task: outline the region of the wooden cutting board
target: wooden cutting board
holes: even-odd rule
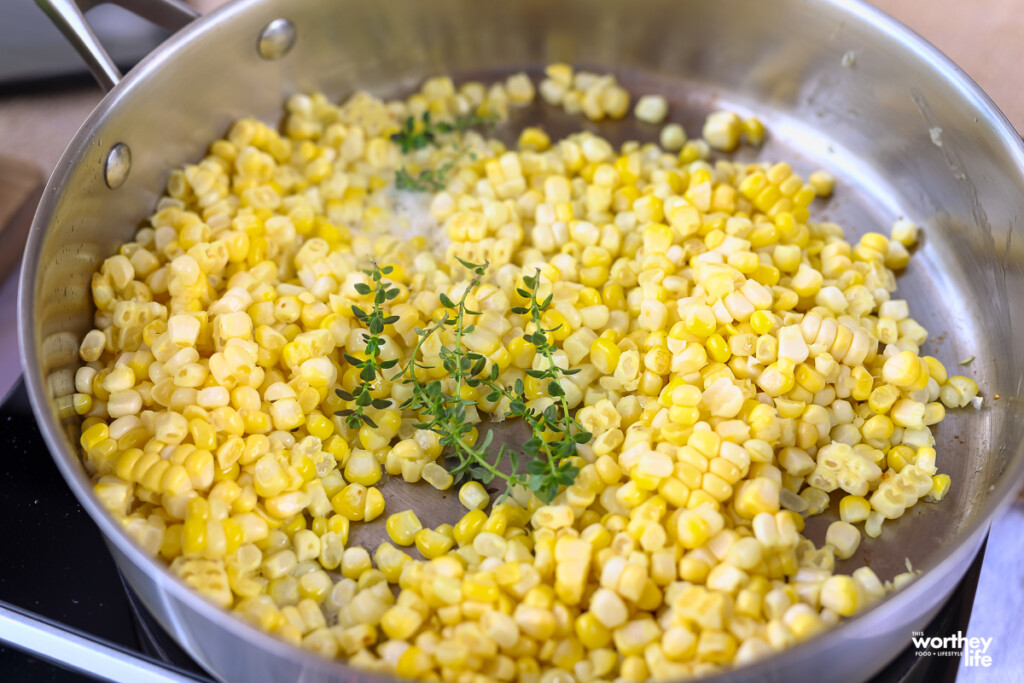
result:
[[[15,158],[0,156],[0,282],[4,281],[13,270],[19,265],[30,224],[42,192],[44,181],[42,173],[35,164]]]
[[[0,403],[4,399],[17,382],[21,372],[17,349],[17,287],[18,271],[31,221],[43,189],[44,177],[36,164],[10,157],[0,156]],[[18,410],[27,410],[27,406],[20,406]]]
[[[908,26],[934,45],[965,71],[993,100],[1019,132],[1024,133],[1024,90],[1019,82],[1020,63],[1024,56],[1024,5],[1020,0],[984,0],[980,2],[965,2],[961,0],[870,0],[874,5]]]

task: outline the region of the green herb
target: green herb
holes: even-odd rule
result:
[[[422,149],[437,143],[441,135],[464,131],[479,125],[491,125],[498,119],[493,116],[465,115],[456,117],[452,122],[431,122],[430,112],[423,112],[419,122],[413,117],[408,117],[402,129],[390,138],[399,145],[403,154]],[[404,166],[396,171],[395,184],[398,189],[416,192],[442,191],[447,185],[448,176],[462,152],[436,169],[426,169],[415,175],[411,174]]]
[[[416,412],[422,420],[413,426],[436,433],[447,452],[446,460],[456,484],[474,478],[486,485],[499,478],[506,482],[505,497],[514,485],[527,486],[544,502],[550,502],[562,487],[572,484],[579,470],[571,461],[579,446],[592,438],[571,414],[561,379],[580,371],[558,367],[550,334],[559,328],[544,329],[541,315],[550,305],[553,297],[539,298],[540,272],[523,278],[524,286],[517,291],[530,304],[512,309],[513,313],[530,316],[532,330],[523,336],[547,362],[547,368],[526,370],[529,376],[547,382],[546,389],[557,401],[540,412],[528,406],[524,383],[520,378],[511,388],[498,383],[499,368],[482,355],[465,348],[464,339],[476,329],[470,318],[481,313],[468,308],[467,301],[480,285],[488,266],[458,260],[474,275],[457,302],[444,293],[439,296],[445,313],[424,329],[416,329],[417,339],[407,362],[389,381],[401,381],[411,387],[411,396],[399,407]],[[359,368],[360,387],[354,394],[338,389],[337,394],[355,406],[337,412],[353,430],[363,424],[377,427],[365,411],[367,407],[382,409],[391,405],[389,400],[372,398],[373,387],[384,371],[397,365],[397,360],[379,361],[384,326],[397,321],[397,316],[386,316],[383,306],[400,292],[383,281],[392,268],[374,266],[366,272],[374,284],[357,283],[357,293],[373,296],[373,309],[368,313],[353,305],[354,316],[367,327],[365,360],[345,353],[345,360]],[[492,462],[487,452],[492,443],[493,433],[489,430],[479,444],[472,434],[475,425],[466,418],[475,401],[462,397],[464,386],[489,389],[488,401],[509,400],[508,416],[523,419],[531,428],[532,436],[517,450],[502,444]],[[444,379],[422,380],[416,370],[431,368],[421,362],[422,346],[431,335],[447,329],[452,333],[453,345],[442,345],[439,355],[441,365],[455,385],[450,394],[444,390]],[[521,456],[529,456],[525,473],[520,472]],[[507,459],[509,473],[499,467]]]
[[[402,404],[402,408],[416,411],[424,421],[414,424],[416,428],[429,430],[439,435],[441,445],[448,450],[449,471],[457,484],[471,477],[487,484],[500,477],[507,482],[506,493],[513,485],[525,485],[527,480],[518,473],[518,455],[503,445],[492,464],[487,453],[494,434],[489,431],[480,444],[471,439],[470,433],[475,426],[467,420],[467,409],[476,403],[462,397],[462,385],[479,386],[481,381],[477,377],[485,368],[486,360],[483,356],[463,350],[463,338],[474,330],[474,325],[466,323],[467,316],[480,314],[469,309],[466,304],[468,298],[480,283],[486,267],[463,263],[473,270],[474,276],[456,304],[445,293],[440,295],[441,303],[448,310],[428,328],[416,330],[418,338],[407,364],[391,380],[400,379],[412,388],[412,396]],[[442,346],[440,357],[442,366],[455,381],[455,390],[449,394],[444,391],[443,380],[437,378],[424,384],[417,374],[417,368],[427,369],[431,367],[419,362],[421,347],[431,335],[445,328],[450,328],[454,337],[454,347]],[[506,456],[511,459],[511,474],[499,470],[499,464]]]
[[[538,270],[534,275],[523,277],[525,288],[518,288],[517,292],[521,297],[529,299],[529,307],[512,307],[513,314],[529,314],[535,331],[524,335],[524,339],[534,345],[547,362],[548,368],[525,370],[528,376],[547,382],[548,394],[558,399],[561,411],[555,403],[539,413],[526,407],[523,382],[516,380],[515,399],[510,402],[510,416],[523,418],[531,427],[534,434],[523,446],[524,453],[534,457],[526,466],[530,476],[530,486],[542,501],[549,502],[557,494],[560,487],[572,484],[579,470],[569,459],[576,454],[577,445],[588,443],[592,435],[586,432],[570,412],[565,392],[559,379],[578,373],[579,369],[560,368],[554,358],[556,348],[548,336],[561,326],[545,330],[542,323],[542,314],[551,304],[553,297],[549,294],[542,302],[538,298],[540,279]],[[490,401],[498,398],[494,393],[509,396],[490,385],[496,391],[489,396]],[[549,432],[557,435],[548,441],[542,436]],[[497,379],[496,366],[492,366],[492,381]]]
[[[447,185],[448,175],[454,166],[454,159],[443,164],[437,169],[427,169],[416,175],[412,175],[404,167],[397,170],[395,181],[397,189],[416,192],[442,191]]]
[[[554,359],[555,348],[548,336],[554,329],[543,329],[541,315],[551,302],[550,296],[543,301],[538,300],[539,276],[525,277],[521,295],[531,301],[529,307],[513,309],[516,313],[530,314],[535,330],[525,336],[548,361],[548,368],[528,371],[531,377],[548,380],[547,390],[560,401],[539,412],[527,406],[524,383],[518,379],[512,388],[498,384],[499,368],[493,364],[487,372],[487,360],[483,355],[463,348],[463,339],[476,328],[467,318],[480,313],[467,308],[468,298],[479,286],[487,267],[458,259],[474,275],[457,303],[444,294],[439,297],[446,312],[428,328],[417,330],[418,339],[407,364],[391,381],[399,379],[412,388],[412,395],[401,407],[419,412],[424,421],[414,426],[438,433],[442,445],[448,451],[446,460],[456,485],[472,477],[486,485],[498,477],[506,481],[505,497],[514,485],[529,486],[543,502],[551,502],[561,487],[573,484],[579,469],[571,461],[578,444],[587,443],[591,437],[572,416],[559,378],[579,371],[559,368]],[[476,403],[461,396],[463,386],[488,388],[490,402],[509,399],[509,416],[522,419],[531,426],[532,436],[522,446],[522,455],[530,456],[525,474],[519,473],[521,453],[503,443],[492,463],[487,453],[494,435],[489,430],[481,443],[471,442],[470,433],[474,427],[467,419],[467,410]],[[417,360],[423,344],[432,334],[449,327],[455,340],[452,346],[441,346],[440,362],[455,384],[453,392],[445,393],[441,378],[424,384],[417,375],[416,368],[429,368]],[[507,458],[510,473],[501,470],[498,465]]]
[[[339,388],[335,390],[339,397],[354,404],[352,408],[336,411],[336,415],[343,416],[349,428],[356,429],[363,424],[376,428],[376,424],[365,411],[367,407],[382,409],[390,406],[391,400],[372,397],[372,391],[382,376],[383,371],[395,367],[397,359],[379,361],[381,347],[387,341],[381,336],[385,325],[396,323],[399,316],[386,316],[383,307],[385,303],[396,298],[400,292],[398,288],[388,286],[383,278],[394,270],[389,266],[379,267],[375,262],[372,269],[363,271],[372,279],[373,287],[365,283],[355,283],[355,290],[362,296],[373,294],[373,306],[369,314],[354,304],[352,308],[354,316],[367,327],[365,359],[359,359],[347,353],[343,354],[346,361],[359,369],[360,387],[354,394]]]
[[[961,366],[965,366],[970,365],[975,359],[974,355],[960,361],[959,363]]]
[[[491,125],[497,120],[495,116],[464,115],[458,116],[451,122],[432,122],[430,112],[424,112],[420,118],[420,124],[411,115],[407,118],[403,127],[399,132],[392,134],[391,139],[399,145],[403,154],[407,154],[412,151],[422,149],[436,142],[439,136],[455,132],[461,132],[478,125]]]

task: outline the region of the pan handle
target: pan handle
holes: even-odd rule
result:
[[[88,24],[84,13],[96,5],[110,2],[134,13],[172,32],[179,30],[199,16],[198,12],[181,0],[36,0],[36,2],[84,59],[88,67],[104,91],[109,91],[123,78],[121,73]]]

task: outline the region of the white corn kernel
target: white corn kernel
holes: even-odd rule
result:
[[[635,107],[634,112],[636,118],[646,123],[655,124],[662,123],[668,112],[668,104],[666,99],[660,95],[644,95],[639,98]]]

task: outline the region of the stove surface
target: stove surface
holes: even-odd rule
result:
[[[5,483],[0,489],[0,566],[0,639],[20,641],[20,648],[0,643],[0,679],[38,683],[82,683],[95,680],[134,681],[212,681],[166,633],[127,590],[100,533],[69,490],[53,462],[32,417],[24,387],[20,383],[0,409],[0,476]],[[956,680],[959,657],[917,657],[910,646],[870,683],[951,683]],[[928,636],[944,636],[967,630],[984,554],[983,548],[955,593],[925,631]],[[30,628],[3,631],[3,618],[30,622],[66,643],[66,656],[43,656],[24,650],[40,640],[22,637]],[[90,648],[103,652],[106,661],[121,660],[120,668],[85,667],[95,676],[71,670]]]

